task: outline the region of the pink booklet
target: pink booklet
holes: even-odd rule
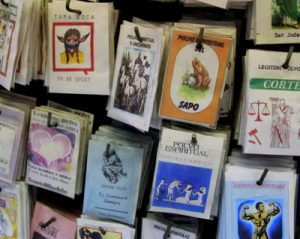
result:
[[[55,209],[53,209],[37,201],[36,203],[32,220],[30,234],[30,239],[74,239],[76,235],[77,224],[76,223],[76,219],[74,216],[65,214]]]

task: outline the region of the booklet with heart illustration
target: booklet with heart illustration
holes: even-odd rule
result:
[[[74,198],[75,194],[78,161],[79,157],[79,150],[81,139],[81,132],[82,122],[73,118],[67,118],[64,114],[57,112],[49,112],[42,108],[37,108],[32,110],[30,127],[29,132],[29,136],[27,160],[27,172],[26,179],[27,183],[39,187],[53,191],[69,197]]]
[[[78,194],[82,193],[83,185],[83,181],[84,181],[83,177],[85,169],[85,164],[87,155],[87,151],[88,141],[90,137],[91,127],[91,116],[87,113],[73,109],[51,102],[49,103],[55,107],[43,106],[39,107],[39,110],[45,111],[48,115],[47,124],[49,123],[51,126],[51,118],[48,123],[49,118],[49,114],[56,113],[65,118],[66,119],[72,119],[80,123],[80,144],[78,156],[78,161],[76,177],[76,186],[75,193]],[[58,123],[55,120],[54,123]]]
[[[77,117],[82,119],[83,121],[85,134],[83,131],[83,137],[82,141],[84,146],[80,146],[80,150],[82,157],[79,161],[78,169],[77,178],[78,179],[76,185],[77,185],[76,190],[76,194],[80,194],[83,191],[84,174],[86,167],[87,151],[88,145],[88,141],[91,137],[93,126],[94,119],[94,115],[90,113],[80,110],[71,108],[53,101],[48,101],[48,106],[55,109],[70,113]]]

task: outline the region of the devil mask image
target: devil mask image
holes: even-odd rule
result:
[[[87,34],[81,37],[80,31],[79,30],[75,28],[70,28],[72,29],[69,29],[65,32],[64,37],[61,36],[57,36],[58,40],[62,43],[64,44],[65,51],[61,53],[60,54],[60,63],[63,64],[80,64],[84,63],[84,53],[81,51],[79,49],[80,44],[86,41],[90,34],[90,33]]]

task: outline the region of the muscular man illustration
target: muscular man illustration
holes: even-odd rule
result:
[[[278,206],[273,202],[269,203],[269,207],[270,206],[274,207],[270,210],[265,210],[265,206],[263,202],[259,202],[255,205],[257,212],[255,213],[246,213],[249,208],[249,206],[244,206],[241,216],[242,219],[251,221],[253,224],[255,228],[253,235],[253,239],[269,239],[267,232],[267,227],[272,217],[273,217],[280,213],[280,210]]]

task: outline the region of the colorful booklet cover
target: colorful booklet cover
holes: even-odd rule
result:
[[[40,202],[36,202],[34,211],[32,219],[31,226],[30,238],[33,239],[75,239],[76,235],[77,226],[75,217],[68,216],[58,211],[51,208]]]
[[[27,166],[27,172],[26,179],[27,183],[36,186],[52,191],[56,192],[69,197],[74,198],[75,192],[79,151],[81,127],[80,122],[74,119],[66,117],[56,112],[52,114],[41,109],[32,110],[30,127],[29,132],[28,152],[27,157],[28,161]],[[53,125],[56,121],[57,125]]]
[[[87,150],[88,146],[88,141],[91,137],[94,119],[94,115],[90,113],[76,109],[70,108],[61,104],[52,101],[48,101],[48,106],[55,109],[70,113],[79,118],[82,118],[84,127],[85,128],[85,135],[83,132],[82,136],[83,146],[80,147],[81,150],[80,150],[82,158],[79,163],[78,167],[78,171],[76,189],[76,194],[80,194],[82,191],[84,180],[84,174],[86,167]]]
[[[77,238],[80,239],[134,239],[135,229],[129,227],[118,223],[103,221],[92,220],[92,219],[79,218],[77,221]]]
[[[293,53],[288,69],[284,69],[282,65],[287,56],[287,53],[258,50],[248,50],[246,57],[246,70],[245,93],[243,107],[241,131],[243,140],[243,148],[245,153],[260,154],[283,155],[300,155],[299,146],[300,148],[300,110],[299,103],[300,99],[299,95],[300,89],[299,69],[300,53]]]
[[[97,217],[111,219],[133,225],[134,224],[137,205],[139,192],[139,186],[141,178],[141,171],[142,167],[144,150],[141,148],[114,144],[111,139],[98,141],[90,140],[89,145],[87,167],[85,187],[83,213],[89,215]]]
[[[85,167],[82,165],[85,165],[87,152],[88,141],[89,137],[88,132],[88,119],[80,115],[70,112],[64,110],[56,107],[42,106],[39,108],[41,109],[52,114],[52,112],[58,113],[62,115],[65,119],[73,119],[79,122],[81,127],[80,134],[80,142],[78,160],[77,172],[76,181],[76,194],[81,194],[82,190],[83,180],[83,171],[85,171]]]
[[[202,49],[197,50],[198,38],[198,33],[186,30],[174,29],[171,39],[171,43],[162,96],[159,115],[164,118],[212,127],[216,126],[219,112],[220,101],[223,91],[226,74],[226,70],[230,53],[232,42],[230,38],[207,35],[204,34],[202,41]]]
[[[241,167],[237,167],[231,166],[234,170],[226,170],[225,177],[225,198],[222,203],[226,203],[222,207],[222,213],[227,214],[223,219],[223,225],[222,229],[226,236],[225,238],[272,238],[276,239],[287,238],[293,238],[294,226],[294,195],[295,191],[294,176],[292,172],[275,172],[269,171],[262,185],[257,185],[256,181],[260,178],[263,171],[262,169],[248,169]]]
[[[192,132],[186,132],[164,128],[161,138],[160,145],[158,151],[151,196],[150,211],[164,212],[209,219],[211,215],[211,210],[215,195],[218,176],[223,154],[224,139],[200,134],[196,134],[197,139],[197,143],[191,142]]]

